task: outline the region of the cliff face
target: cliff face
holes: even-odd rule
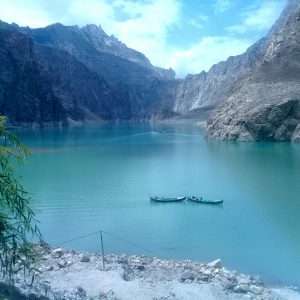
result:
[[[36,29],[24,28],[0,22],[0,41],[2,46],[0,50],[0,114],[6,114],[12,122],[19,123],[25,122],[43,124],[49,122],[57,122],[66,124],[70,121],[101,120],[143,120],[169,118],[176,115],[197,117],[202,112],[213,112],[207,123],[208,136],[215,138],[234,140],[261,140],[300,141],[300,4],[298,0],[290,0],[286,8],[267,36],[256,43],[243,54],[229,59],[213,66],[210,71],[188,76],[182,80],[175,80],[173,71],[154,67],[143,54],[129,48],[114,37],[106,34],[101,27],[90,25],[83,27],[54,24],[45,28]]]
[[[262,58],[249,75],[233,86],[233,92],[219,108],[209,121],[207,127],[209,136],[220,139],[239,140],[261,140],[300,141],[300,2],[292,0],[288,5],[284,12],[267,37]]]
[[[188,75],[185,79],[180,81],[177,90],[174,109],[176,112],[185,114],[194,110],[209,109],[213,109],[223,102],[232,92],[232,90],[236,83],[249,75],[262,58],[266,41],[264,38],[248,49],[246,53],[235,57],[231,57],[226,61],[215,65],[207,72],[203,72],[196,75]]]
[[[21,28],[16,25],[0,23],[1,50],[0,65],[0,113],[7,115],[12,123],[37,123],[42,125],[48,122],[60,122],[92,120],[141,119],[160,118],[171,115],[174,95],[174,87],[173,72],[154,67],[145,56],[138,52],[128,48],[113,37],[109,37],[98,27],[91,25],[81,28],[56,24],[40,29]]]
[[[51,83],[37,62],[34,52],[34,47],[31,39],[16,31],[8,28],[0,31],[0,42],[1,46],[0,53],[0,112],[8,116],[12,122],[30,122],[45,123],[50,121],[57,122],[66,121],[65,111],[59,100],[55,95],[51,87]]]

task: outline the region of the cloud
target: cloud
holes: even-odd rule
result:
[[[117,36],[120,40],[125,42],[130,47],[139,50],[148,56],[155,65],[164,65],[164,58],[168,48],[167,37],[169,30],[179,25],[181,16],[180,2],[177,0],[157,0],[143,4],[139,4],[135,3],[134,9],[130,9],[131,16],[126,20],[120,21],[116,21],[108,27],[103,26],[107,31],[112,33]]]
[[[194,27],[195,28],[200,29],[204,28],[205,23],[208,21],[209,17],[205,15],[201,15],[197,16],[197,18],[191,18],[187,20],[187,23]]]
[[[207,16],[200,14],[195,18],[189,18],[183,14],[184,0],[53,0],[49,1],[41,0],[1,0],[0,19],[9,22],[15,22],[22,26],[43,27],[52,23],[59,22],[68,25],[100,24],[108,34],[112,34],[128,46],[145,54],[151,61],[155,65],[167,68],[173,67],[180,76],[190,73],[198,73],[204,70],[208,70],[210,66],[233,55],[240,54],[253,42],[238,35],[249,31],[270,27],[282,8],[283,0],[262,0],[262,5],[249,8],[242,14],[244,21],[227,29],[224,36],[213,36],[205,31],[205,25],[209,20]],[[170,32],[174,33],[178,29],[180,33],[190,29],[193,34],[189,43],[190,47],[179,44],[174,36],[170,42]],[[233,0],[214,0],[216,11],[223,12],[231,7]],[[192,31],[191,26],[197,29],[202,29],[202,37],[197,36],[196,30]]]
[[[1,1],[1,5],[0,18],[5,21],[11,23],[17,22],[19,24],[25,26],[29,26],[36,27],[45,26],[52,22],[48,15],[39,5],[39,3],[35,3],[30,1],[28,3],[21,0],[14,0],[12,1]]]
[[[233,2],[233,0],[215,0],[214,8],[216,13],[222,13],[226,11],[232,6]]]
[[[201,39],[195,44],[191,48],[184,50],[174,50],[171,54],[167,64],[171,65],[177,71],[179,76],[182,76],[188,73],[198,73],[203,70],[208,71],[212,65],[218,62],[225,60],[230,56],[237,55],[242,53],[253,43],[250,41],[245,39],[241,39],[230,37],[217,37],[209,36]]]
[[[265,0],[258,6],[253,6],[246,9],[241,15],[243,21],[239,24],[234,25],[227,28],[228,32],[239,34],[243,34],[250,31],[261,31],[269,29],[279,16],[285,4],[285,0]]]

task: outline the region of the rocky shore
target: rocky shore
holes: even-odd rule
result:
[[[16,277],[13,289],[9,289],[6,283],[0,280],[0,295],[12,299],[67,300],[71,299],[82,300],[92,299],[96,300],[130,300],[134,299],[153,300],[184,300],[203,299],[207,300],[218,299],[255,299],[266,300],[270,299],[283,300],[293,300],[300,299],[300,294],[294,290],[288,289],[274,289],[266,287],[260,279],[225,269],[219,259],[206,264],[190,261],[162,260],[154,257],[118,255],[110,254],[104,257],[105,270],[103,267],[102,257],[98,254],[79,253],[62,249],[53,249],[39,246],[37,252],[39,257],[37,261],[33,275],[24,277],[23,272],[19,272]]]

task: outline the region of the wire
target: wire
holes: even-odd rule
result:
[[[58,244],[60,245],[64,245],[72,242],[75,241],[83,239],[97,234],[101,232],[101,230],[99,230],[88,234],[75,237],[69,240],[64,241]]]
[[[123,238],[119,236],[114,233],[109,232],[105,231],[101,231],[104,233],[113,237],[118,240],[122,241],[133,246],[134,246],[134,247],[147,252],[151,253],[155,255],[155,252],[152,250],[146,248],[137,244],[136,243]]]

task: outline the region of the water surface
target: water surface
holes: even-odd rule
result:
[[[44,238],[53,245],[91,251],[100,251],[99,234],[64,244],[67,240],[102,229],[110,234],[104,234],[105,252],[145,254],[168,258],[193,259],[203,261],[221,258],[226,266],[244,272],[261,275],[267,281],[274,284],[294,284],[300,286],[300,146],[282,143],[230,143],[207,141],[196,126],[188,125],[107,125],[96,127],[63,130],[51,129],[40,131],[24,131],[20,132],[23,141],[32,148],[33,154],[21,170],[25,186],[33,195],[33,202]],[[188,203],[160,205],[154,205],[149,202],[149,195],[192,195],[201,195],[210,199],[224,199],[224,207],[213,207]]]

